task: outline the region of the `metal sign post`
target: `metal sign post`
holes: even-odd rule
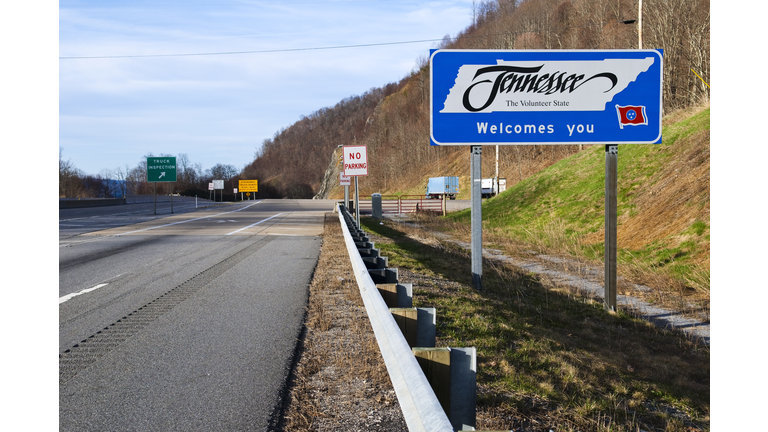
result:
[[[343,175],[346,176],[355,176],[355,210],[357,226],[360,227],[359,191],[358,176],[364,176],[368,175],[367,153],[367,146],[361,145],[363,146],[343,146],[343,155],[342,157],[344,170]]]
[[[349,207],[349,190],[350,186],[349,185],[345,185],[347,186],[344,186],[344,203],[345,207]]]
[[[223,200],[224,180],[213,180],[214,194],[214,203],[215,201],[215,190],[221,190],[220,195],[221,202],[223,202]]]
[[[254,192],[254,193],[258,192],[258,180],[239,180],[238,185],[238,190],[242,192]]]
[[[344,203],[345,207],[349,207],[349,189],[351,180],[349,176],[345,176],[343,172],[341,173],[340,174],[340,185],[344,186]]]
[[[355,187],[355,209],[356,221],[358,229],[360,229],[360,215],[359,200],[359,196],[358,177],[356,176],[354,177]]]
[[[471,267],[473,286],[478,290],[482,289],[482,203],[482,184],[481,165],[482,146],[477,145],[470,147],[471,151],[471,229]]]
[[[153,193],[154,197],[154,213],[156,216],[156,186],[157,182],[167,182],[169,183],[177,181],[176,164],[176,157],[147,157],[147,181],[154,183]],[[171,211],[173,214],[172,194],[172,187],[169,186],[171,190]]]
[[[605,258],[605,284],[604,303],[606,310],[613,312],[617,312],[617,177],[618,145],[605,145],[605,244],[604,248]]]

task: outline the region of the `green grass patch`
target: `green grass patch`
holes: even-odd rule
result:
[[[362,223],[392,267],[406,269],[435,278],[459,282],[450,287],[428,282],[414,285],[414,306],[437,308],[438,346],[475,346],[478,353],[477,381],[483,390],[478,397],[478,404],[521,416],[551,419],[564,430],[612,430],[616,431],[663,430],[676,421],[708,430],[709,421],[709,351],[680,336],[664,332],[643,321],[624,314],[608,314],[601,304],[545,282],[530,274],[486,260],[483,265],[484,291],[472,289],[470,261],[467,251],[424,237],[423,232],[387,221],[382,224],[364,216]]]
[[[511,187],[495,198],[484,202],[482,209],[484,232],[493,232],[495,242],[497,237],[506,238],[513,242],[523,243],[580,257],[602,260],[602,251],[598,255],[594,243],[583,240],[600,234],[604,228],[605,172],[605,152],[603,146],[594,146],[565,159]],[[620,222],[625,216],[634,217],[638,211],[637,197],[642,192],[656,185],[660,173],[676,161],[675,145],[681,140],[709,128],[710,110],[706,110],[663,128],[663,145],[619,145],[617,211]],[[664,275],[686,284],[694,275],[684,270],[697,267],[691,265],[694,250],[709,251],[709,236],[705,234],[709,228],[706,221],[697,220],[687,229],[668,238],[640,249],[624,250],[624,257],[632,257],[636,266],[647,265],[649,270],[674,269]],[[445,217],[445,221],[461,225],[470,225],[471,211],[468,209],[451,213]],[[669,246],[685,235],[694,235],[698,237],[693,244]],[[701,289],[708,292],[708,281],[702,281]]]

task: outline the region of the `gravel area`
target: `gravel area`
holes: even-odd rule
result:
[[[325,217],[325,228],[321,253],[310,290],[305,329],[299,348],[295,367],[289,383],[280,431],[408,431],[361,299],[348,257],[337,215],[328,212]]]

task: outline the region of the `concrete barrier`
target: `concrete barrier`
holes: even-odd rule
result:
[[[87,198],[84,199],[59,199],[59,209],[83,208],[122,205],[127,204],[125,199]]]

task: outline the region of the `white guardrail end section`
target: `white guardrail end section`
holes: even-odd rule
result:
[[[339,218],[350,258],[361,295],[378,344],[407,425],[410,432],[454,431],[451,424],[412,352],[383,299],[371,278],[352,238],[343,216],[343,212],[339,210]]]

